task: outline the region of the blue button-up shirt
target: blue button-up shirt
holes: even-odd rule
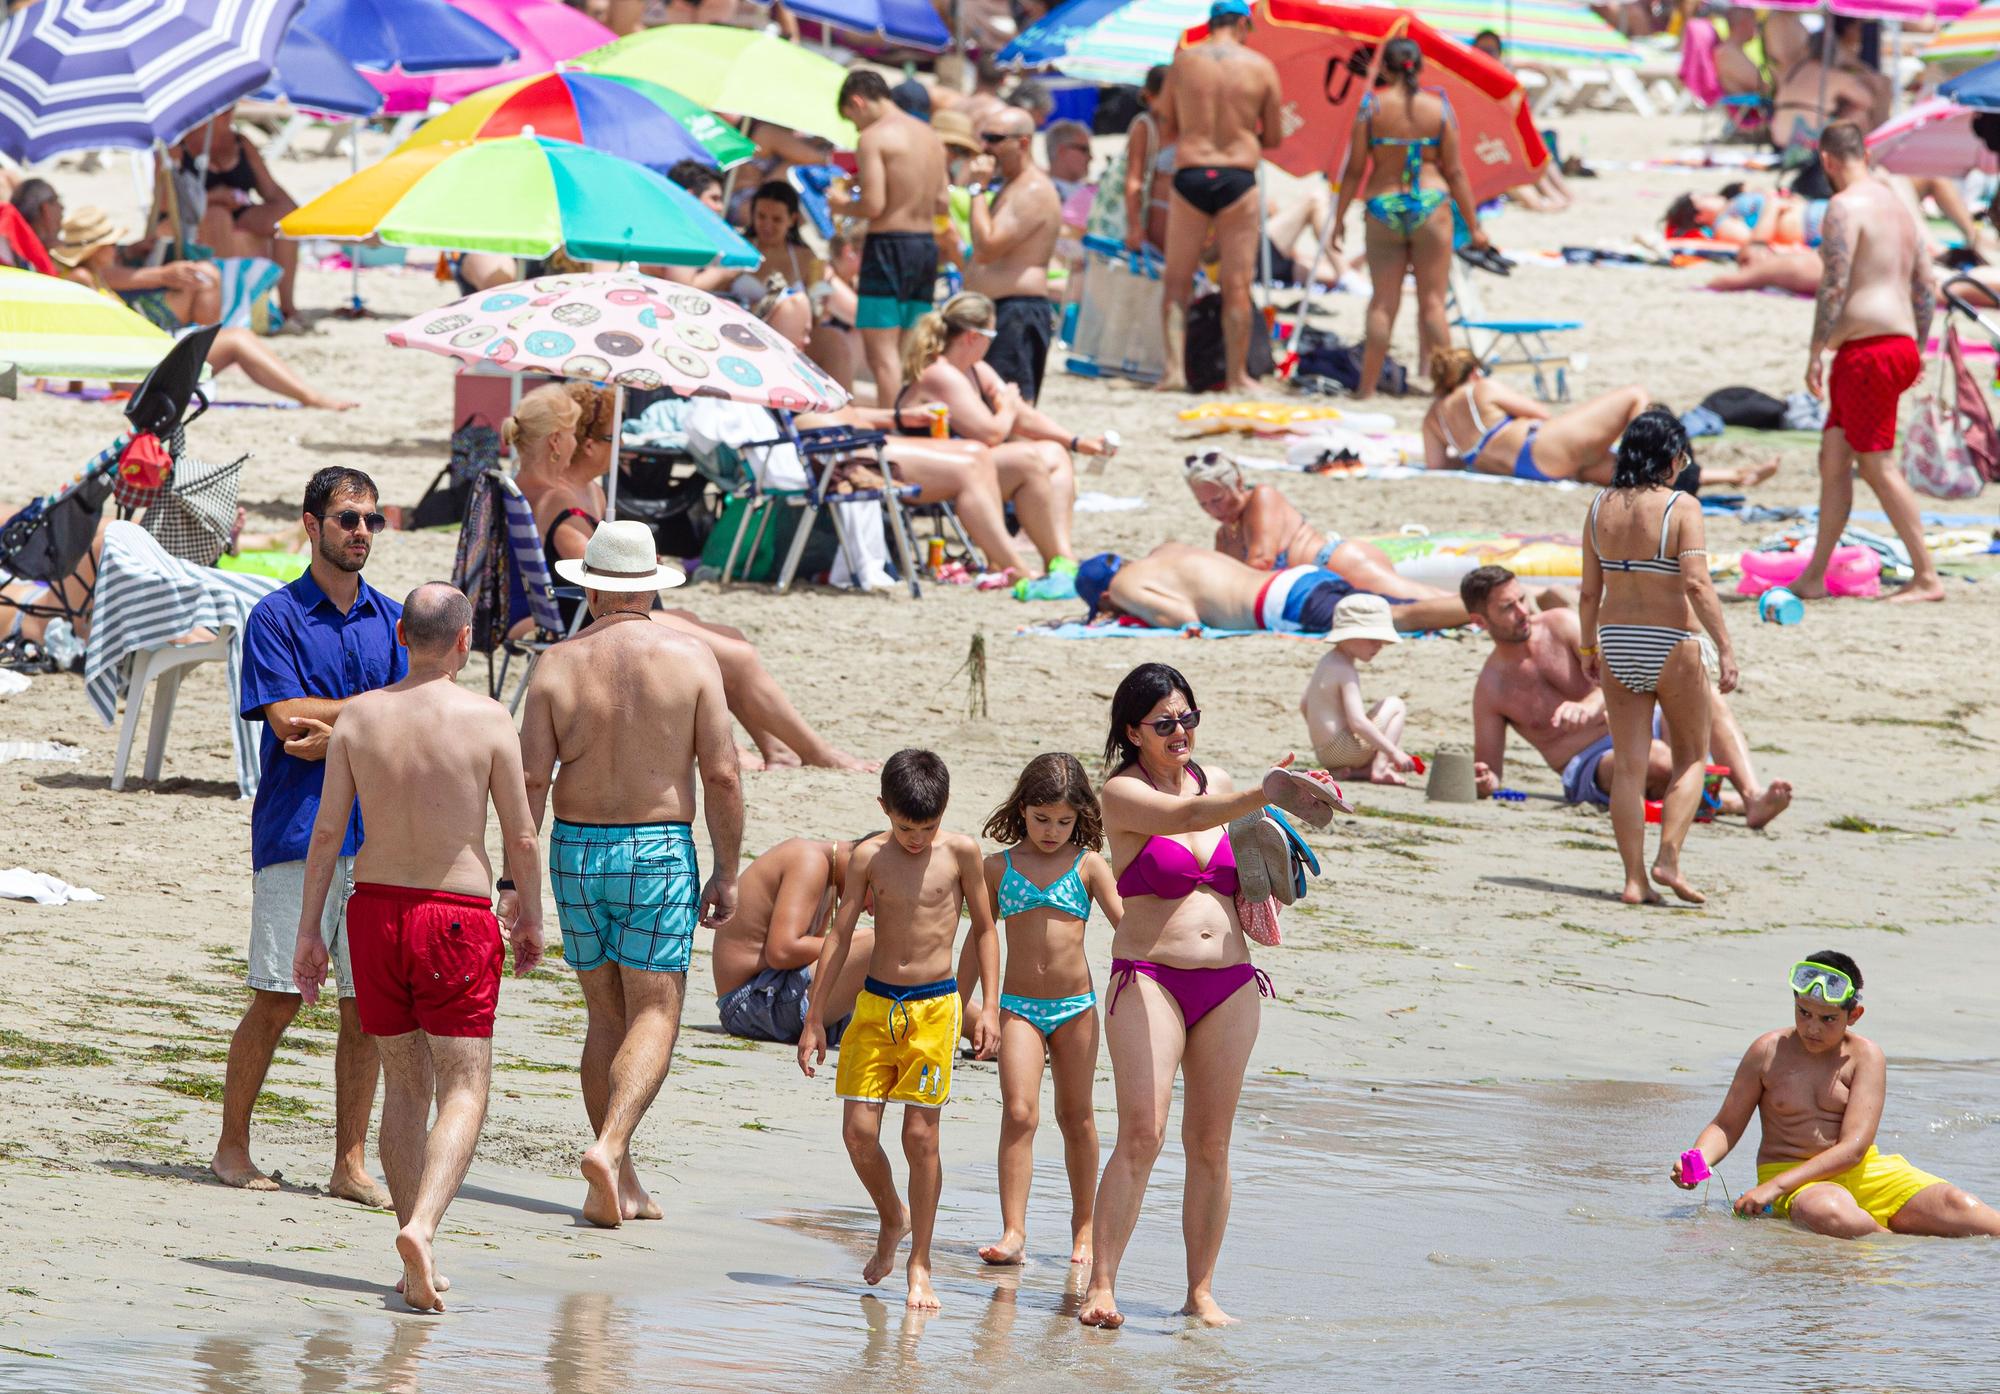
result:
[[[240,713],[245,720],[263,720],[266,705],[299,698],[344,699],[394,683],[408,674],[407,653],[395,637],[402,606],[362,581],[354,605],[343,615],[308,572],[259,601],[249,616],[243,638]],[[304,859],[319,808],[324,776],[324,761],[305,761],[290,754],[267,723],[261,737],[261,774],[251,821],[253,868]],[[363,832],[358,799],[341,846],[342,855],[353,856],[362,844]]]

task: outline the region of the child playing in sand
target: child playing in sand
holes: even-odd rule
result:
[[[862,1274],[870,1285],[886,1277],[903,1234],[911,1236],[907,1307],[934,1311],[939,1305],[930,1282],[930,1242],[941,1191],[938,1114],[950,1094],[952,1060],[960,1034],[960,999],[951,968],[961,906],[969,902],[981,990],[981,1010],[973,1032],[974,1049],[984,1053],[998,1036],[998,943],[984,885],[979,846],[972,838],[938,830],[949,796],[949,770],[934,752],[906,749],[891,757],[882,769],[880,806],[890,820],[891,838],[856,849],[848,872],[848,887],[813,974],[814,982],[838,982],[864,902],[872,904],[876,928],[869,970],[842,1041],[835,1091],[843,1101],[843,1137],[850,1157],[881,1218],[877,1245]],[[892,1101],[906,1105],[901,1136],[910,1171],[908,1207],[899,1198],[879,1136],[884,1108]],[[815,996],[810,1003],[796,1057],[809,1078],[826,1055],[824,1002]]]
[[[1091,1090],[1099,1046],[1099,1023],[1083,935],[1093,899],[1115,929],[1123,912],[1110,867],[1099,852],[1103,844],[1101,810],[1082,764],[1066,752],[1039,755],[1025,767],[1007,801],[991,814],[983,833],[1008,849],[985,859],[985,887],[992,911],[1006,922],[1006,967],[1000,997],[999,1073],[1004,1111],[998,1161],[1003,1236],[978,1251],[988,1264],[1017,1265],[1024,1257],[1027,1200],[1031,1184],[1044,1058],[1050,1062],[1071,1194],[1072,1264],[1087,1264],[1099,1154]],[[960,962],[961,981],[971,974],[975,941],[968,940]]]
[[[1789,983],[1794,997],[1794,1025],[1759,1036],[1746,1052],[1716,1118],[1700,1133],[1695,1145],[1711,1167],[1731,1152],[1756,1110],[1761,1122],[1757,1185],[1737,1198],[1735,1209],[1744,1216],[1775,1215],[1818,1234],[1852,1238],[1883,1231],[1949,1237],[2000,1235],[2000,1213],[1941,1179],[1917,1169],[1899,1155],[1882,1156],[1873,1144],[1884,1104],[1886,1065],[1880,1046],[1851,1030],[1862,1015],[1862,974],[1851,956],[1823,950],[1794,965]],[[1678,1158],[1670,1171],[1674,1184],[1691,1189]]]
[[[1356,665],[1370,663],[1387,645],[1400,642],[1387,602],[1377,595],[1358,593],[1343,598],[1335,607],[1327,639],[1332,646],[1317,665],[1300,704],[1317,759],[1337,779],[1367,779],[1376,783],[1404,785],[1403,773],[1415,769],[1415,762],[1399,746],[1407,712],[1402,699],[1390,695],[1364,711]]]

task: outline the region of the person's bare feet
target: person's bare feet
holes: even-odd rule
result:
[[[1018,1265],[1023,1262],[1025,1247],[1025,1234],[1008,1228],[998,1241],[981,1247],[978,1251],[979,1256],[988,1264],[998,1266]]]
[[[830,748],[828,758],[823,761],[814,761],[813,764],[846,772],[869,773],[878,771],[881,767],[881,761],[872,761],[853,756],[837,748]]]
[[[1115,1295],[1109,1287],[1103,1287],[1093,1283],[1084,1295],[1078,1314],[1078,1320],[1083,1325],[1107,1329],[1115,1329],[1123,1325],[1124,1319],[1116,1306]]]
[[[1642,880],[1636,881],[1628,879],[1620,897],[1626,905],[1656,905],[1665,903],[1663,897],[1648,883]]]
[[[329,1195],[364,1206],[381,1209],[394,1209],[394,1202],[386,1187],[364,1171],[357,1173],[336,1171],[326,1187]]]
[[[1756,829],[1765,826],[1788,808],[1793,796],[1792,787],[1785,780],[1774,780],[1754,799],[1745,801],[1744,814],[1748,828]]]
[[[761,772],[767,768],[763,755],[754,748],[739,746],[738,751],[740,770],[747,772]]]
[[[234,1188],[258,1191],[276,1191],[281,1189],[281,1178],[278,1174],[267,1175],[254,1165],[246,1151],[225,1151],[219,1148],[212,1159],[211,1171],[222,1184]]]
[[[1074,1236],[1070,1264],[1086,1268],[1092,1263],[1093,1259],[1089,1227],[1087,1226]]]
[[[1704,904],[1707,898],[1689,883],[1681,872],[1676,862],[1671,863],[1664,859],[1655,861],[1650,873],[1653,881],[1671,890],[1679,899],[1692,904]]]
[[[414,1310],[422,1312],[443,1312],[445,1308],[434,1267],[431,1243],[411,1225],[400,1230],[395,1241],[397,1251],[404,1264],[404,1279],[401,1289],[406,1304]]]
[[[1828,598],[1828,593],[1823,578],[1809,581],[1801,577],[1785,588],[1802,600],[1816,600]]]
[[[628,1220],[662,1220],[663,1212],[640,1183],[628,1154],[620,1171],[619,1186],[620,1210],[622,1218]]]
[[[1179,1314],[1196,1318],[1208,1327],[1218,1327],[1236,1324],[1238,1319],[1231,1317],[1218,1306],[1211,1295],[1204,1293],[1190,1295]]]
[[[450,1292],[451,1282],[446,1276],[438,1272],[433,1267],[433,1287],[438,1293]],[[407,1280],[407,1276],[398,1276],[395,1285],[395,1291],[400,1294],[404,1292]]]
[[[606,1156],[600,1142],[592,1145],[582,1156],[579,1168],[589,1188],[581,1212],[586,1221],[599,1227],[618,1228],[624,1218],[619,1192],[617,1171]]]
[[[1775,476],[1779,470],[1781,462],[1778,456],[1774,455],[1767,460],[1746,468],[1737,487],[1743,489],[1754,488]]]
[[[1371,766],[1368,776],[1369,781],[1376,784],[1398,786],[1406,786],[1408,782],[1405,777],[1384,759],[1379,759]]]
[[[344,412],[360,406],[357,401],[334,399],[315,393],[302,399],[302,405],[309,409],[317,409]]]
[[[1224,392],[1245,394],[1257,391],[1257,382],[1246,374],[1237,378],[1231,379],[1225,384]]]
[[[804,763],[801,757],[785,743],[773,737],[767,740],[759,740],[759,747],[767,769],[788,768],[801,767]]]
[[[941,1304],[932,1287],[929,1268],[913,1258],[908,1263],[906,1271],[907,1283],[906,1307],[913,1311],[940,1311]]]
[[[865,1282],[871,1285],[878,1283],[893,1270],[896,1251],[909,1226],[907,1208],[900,1207],[895,1217],[882,1219],[876,1247],[863,1269],[862,1275]]]
[[[1923,580],[1914,580],[1902,586],[1885,598],[1885,603],[1896,604],[1927,602],[1942,602],[1947,597],[1940,578],[1933,576]]]
[[[1180,375],[1164,375],[1153,387],[1154,391],[1164,393],[1186,393],[1188,389],[1184,377]]]

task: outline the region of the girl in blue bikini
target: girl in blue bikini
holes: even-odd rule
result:
[[[983,833],[1007,849],[985,859],[985,879],[996,917],[1005,921],[1005,950],[998,1057],[1004,1111],[998,1159],[1003,1235],[978,1252],[991,1265],[1019,1264],[1024,1256],[1027,1202],[1033,1170],[1044,1058],[1049,1060],[1071,1194],[1072,1264],[1088,1265],[1099,1152],[1091,1089],[1099,1050],[1099,1021],[1083,935],[1093,899],[1115,929],[1123,909],[1109,865],[1097,850],[1103,846],[1101,810],[1082,765],[1067,752],[1039,755],[1025,767],[1007,801],[990,816]]]
[[[1369,397],[1378,381],[1401,298],[1405,272],[1415,274],[1419,303],[1419,362],[1428,363],[1433,352],[1450,344],[1446,306],[1453,241],[1452,219],[1442,215],[1448,195],[1469,230],[1472,247],[1488,247],[1459,154],[1459,130],[1443,92],[1419,87],[1423,56],[1415,41],[1397,37],[1382,48],[1377,91],[1365,97],[1353,128],[1351,148],[1333,221],[1331,248],[1337,256],[1350,204],[1365,191],[1365,246],[1373,290],[1367,318],[1359,397]]]

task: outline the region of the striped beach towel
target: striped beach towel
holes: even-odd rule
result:
[[[221,278],[222,306],[220,322],[223,327],[251,328],[262,334],[276,318],[275,301],[267,308],[261,324],[257,314],[257,302],[274,293],[282,274],[276,262],[264,257],[232,257],[218,259],[217,265]]]
[[[129,682],[131,655],[162,644],[199,626],[230,635],[228,678],[230,693],[240,690],[241,632],[253,606],[281,584],[272,578],[200,567],[170,556],[151,535],[134,523],[117,521],[107,527],[99,565],[84,674],[87,699],[107,728],[114,724]],[[239,788],[244,799],[254,796],[260,774],[257,731],[234,713],[232,701],[232,732]]]

